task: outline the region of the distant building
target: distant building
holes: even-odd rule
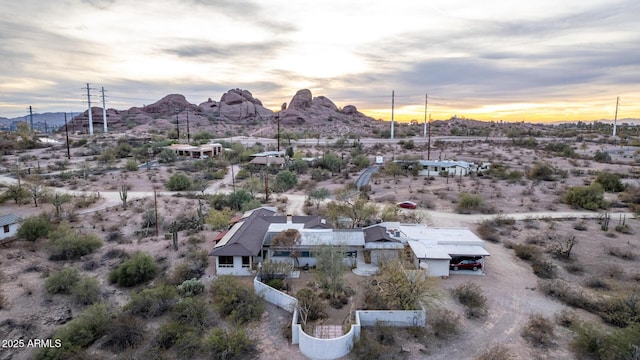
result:
[[[209,143],[198,146],[196,146],[185,144],[173,144],[167,147],[165,147],[175,152],[179,156],[183,156],[193,158],[203,158],[219,156],[223,153],[223,146],[219,143]]]
[[[0,216],[0,228],[2,229],[0,232],[0,241],[17,235],[17,231],[20,225],[20,218],[13,214],[8,214]]]

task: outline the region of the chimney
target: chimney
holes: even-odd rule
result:
[[[291,214],[287,214],[286,219],[286,223],[288,224],[292,224],[292,216]]]

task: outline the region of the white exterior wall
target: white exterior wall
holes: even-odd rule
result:
[[[341,358],[349,353],[353,347],[355,336],[355,331],[353,326],[348,333],[340,337],[329,339],[321,339],[310,336],[300,329],[299,336],[299,349],[302,354],[312,359],[325,360]]]
[[[267,301],[291,313],[293,313],[296,307],[297,302],[296,298],[275,289],[263,283],[256,277],[253,282],[255,293],[262,297]]]
[[[378,322],[383,322],[387,325],[398,327],[415,327],[413,326],[424,327],[426,324],[426,314],[425,310],[378,310],[368,311],[358,310],[359,317],[361,326],[374,326]]]
[[[9,224],[9,232],[5,233],[3,227],[0,227],[0,240],[3,240],[17,235],[18,226],[19,224],[17,223],[13,223],[15,224]]]
[[[440,259],[421,259],[420,262],[427,264],[427,274],[434,277],[443,276],[449,276],[449,270],[450,260]]]
[[[299,257],[298,260],[299,266],[307,265],[311,267],[316,266],[317,262],[316,258],[312,257]],[[288,256],[280,257],[269,256],[269,260],[276,262],[280,262],[289,263],[294,266],[296,266],[294,259]],[[356,266],[356,258],[349,258],[345,257],[343,261],[345,266],[350,268]]]
[[[226,275],[245,276],[249,276],[254,275],[250,268],[242,268],[242,256],[233,256],[234,261],[233,263],[233,267],[221,267],[219,263],[219,257],[216,256],[216,275]]]
[[[386,249],[388,250],[371,249],[371,262],[376,265],[378,265],[382,262],[393,260],[401,258],[401,251],[398,249]]]

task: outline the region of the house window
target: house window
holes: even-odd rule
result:
[[[273,253],[273,257],[286,257],[290,256],[290,252],[288,251],[274,251]]]
[[[219,267],[224,268],[230,268],[234,267],[234,260],[233,256],[220,256],[219,259]]]
[[[251,257],[249,256],[243,256],[242,259],[242,267],[245,268],[250,268],[250,261]]]
[[[8,225],[4,225],[3,230],[4,228],[4,233],[9,233],[10,231],[10,226]]]
[[[309,251],[303,251],[300,253],[300,257],[305,258],[310,258],[311,256],[311,252]]]
[[[357,254],[357,252],[355,251],[349,251],[345,252],[345,257],[348,258],[356,258]]]

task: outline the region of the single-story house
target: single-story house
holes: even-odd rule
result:
[[[204,158],[218,156],[223,153],[223,146],[219,143],[209,143],[198,146],[196,146],[185,144],[172,144],[169,146],[167,148],[175,152],[179,156],[184,156],[194,158]]]
[[[229,229],[217,243],[209,254],[215,257],[216,271],[218,275],[250,275],[257,270],[253,265],[272,258],[276,261],[293,261],[290,251],[294,250],[300,254],[301,265],[305,264],[314,265],[316,260],[310,258],[310,248],[327,242],[327,238],[332,236],[335,241],[329,240],[329,244],[337,244],[335,240],[348,246],[353,240],[348,236],[334,236],[330,233],[331,229],[327,226],[326,221],[318,216],[276,216],[276,208],[262,207],[247,212],[236,222]],[[294,229],[300,232],[301,238],[294,247],[271,247],[271,241],[278,233],[290,229]]]
[[[418,163],[424,168],[417,174],[424,176],[434,176],[439,175],[443,172],[448,173],[449,176],[463,176],[484,171],[488,169],[491,163],[483,162],[482,164],[478,165],[472,162],[444,160],[445,161],[425,160],[419,160]]]
[[[20,218],[13,214],[8,214],[0,216],[0,227],[3,229],[0,232],[0,241],[11,237],[16,236],[18,229],[20,225]]]
[[[272,166],[283,167],[286,161],[285,156],[285,151],[264,151],[266,152],[257,153],[250,155],[254,158],[250,162],[250,164],[265,166],[266,165]]]

